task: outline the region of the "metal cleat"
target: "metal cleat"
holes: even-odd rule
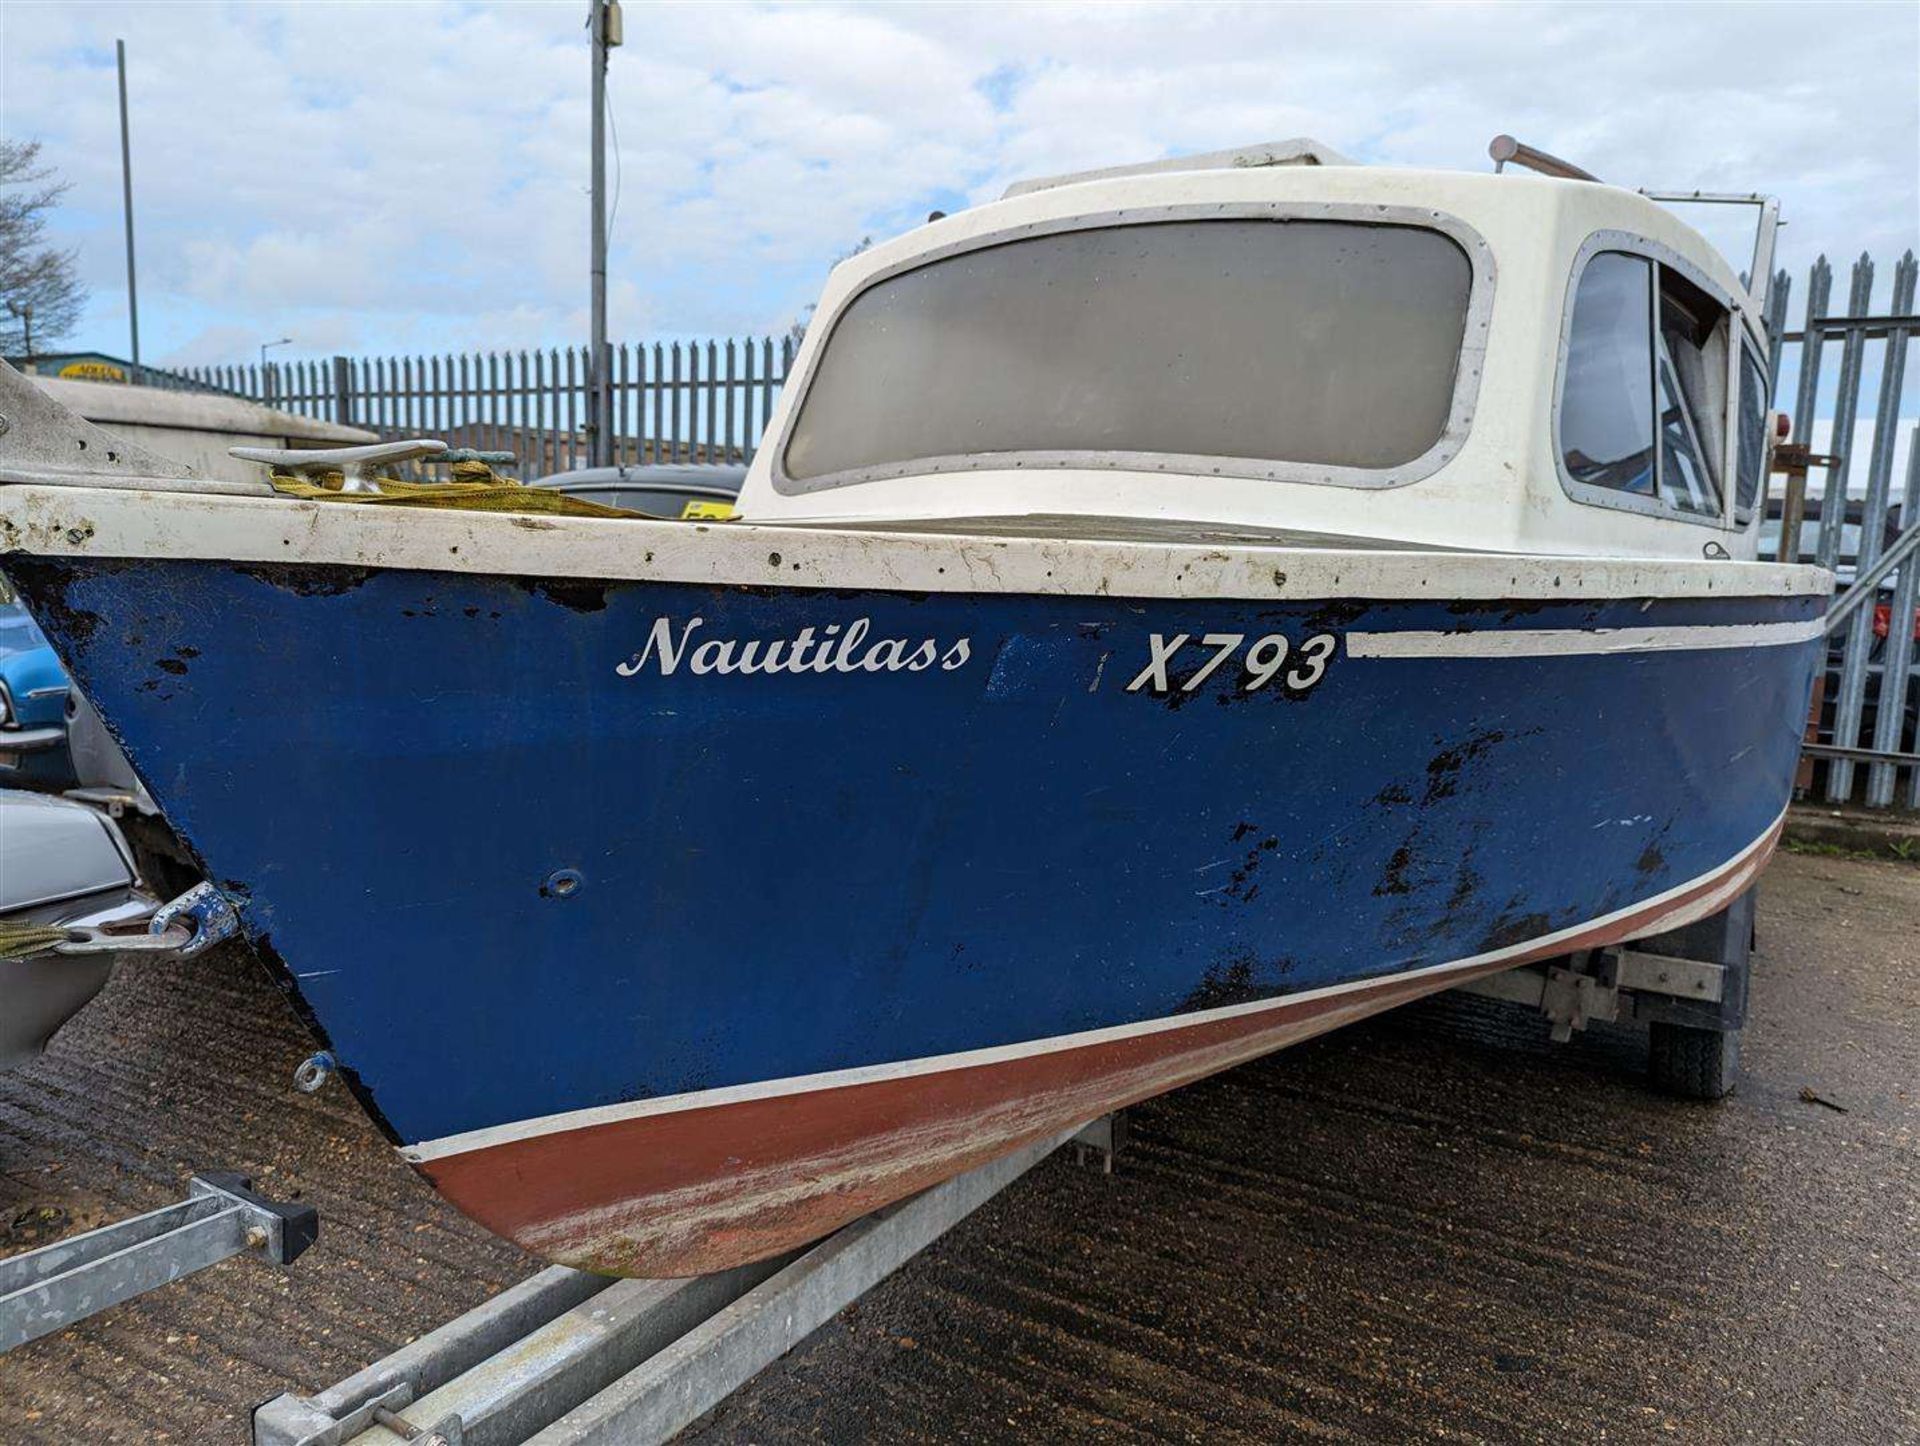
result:
[[[273,469],[298,474],[340,472],[343,477],[342,492],[377,492],[379,488],[375,478],[381,466],[431,458],[448,451],[445,441],[434,439],[409,439],[338,448],[286,449],[237,446],[228,450],[236,459],[258,463]]]

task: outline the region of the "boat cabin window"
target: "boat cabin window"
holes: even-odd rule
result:
[[[1640,254],[1601,250],[1583,268],[1574,297],[1559,411],[1559,436],[1563,466],[1578,498],[1716,522],[1724,519],[1725,439],[1727,434],[1730,318],[1727,308],[1681,272]]]
[[[1654,489],[1654,437],[1652,400],[1653,266],[1646,258],[1604,251],[1594,256],[1583,272],[1574,305],[1560,418],[1561,447],[1569,476],[1587,486],[1651,496]]]
[[[1221,218],[1096,226],[1041,234],[961,252],[881,279],[858,294],[838,315],[804,394],[783,453],[781,480],[799,492],[870,476],[1008,466],[1137,466],[1153,470],[1187,457],[1186,469],[1249,475],[1382,484],[1441,445],[1452,415],[1474,271],[1466,251],[1445,233],[1415,225],[1267,218]]]
[[[1769,392],[1766,367],[1753,347],[1745,346],[1742,353],[1736,437],[1737,458],[1736,481],[1736,520],[1743,525],[1751,519],[1761,490],[1765,451]]]

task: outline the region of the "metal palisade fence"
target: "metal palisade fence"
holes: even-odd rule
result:
[[[1765,537],[1768,554],[1813,561],[1836,572],[1839,579],[1827,665],[1818,684],[1806,753],[1816,766],[1802,773],[1809,790],[1830,802],[1920,808],[1920,762],[1915,731],[1916,635],[1920,624],[1920,416],[1907,375],[1909,345],[1920,325],[1914,302],[1920,267],[1910,250],[1883,273],[1866,254],[1851,265],[1844,305],[1834,305],[1834,269],[1823,256],[1809,270],[1797,331],[1785,329],[1787,276],[1775,280],[1775,405],[1791,415],[1791,437],[1777,455]]]
[[[183,369],[177,374],[197,385],[260,401],[294,413],[360,427],[388,437],[433,436],[455,446],[514,453],[520,475],[530,479],[587,465],[592,453],[586,347],[426,356],[348,357]],[[620,464],[750,461],[790,369],[795,339],[783,336],[609,347],[610,461]]]
[[[1809,731],[1803,787],[1831,801],[1920,808],[1920,745],[1915,729],[1920,611],[1920,423],[1906,375],[1908,344],[1920,327],[1915,311],[1916,261],[1910,251],[1883,276],[1865,254],[1852,264],[1844,306],[1834,306],[1834,271],[1824,256],[1813,265],[1799,298],[1781,271],[1769,295],[1775,404],[1793,419],[1790,440],[1779,449],[1768,505],[1763,552],[1815,561],[1840,575],[1842,622],[1835,628]],[[585,466],[590,455],[587,350],[572,348],[427,357],[333,358],[192,370],[179,374],[191,383],[394,436],[431,435],[460,446],[515,453],[524,478]],[[791,337],[616,346],[609,371],[612,460],[621,463],[750,461],[792,364]]]

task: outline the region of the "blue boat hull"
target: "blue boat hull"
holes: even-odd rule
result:
[[[1128,1062],[1126,1087],[1079,1083],[1053,1114],[1000,1107],[1028,1087],[1009,1076],[993,1118],[948,1130],[960,1145],[899,1168],[908,1090],[862,1125],[850,1094],[914,1061],[1005,1062],[1032,1041],[1166,1037],[1296,999],[1320,1028],[1347,1018],[1318,999],[1389,1002],[1450,982],[1449,966],[1492,968],[1648,925],[1655,906],[1757,866],[1788,798],[1814,668],[1822,597],[1456,604],[1342,599],[1282,604],[577,582],[339,567],[18,557],[7,569],[180,834],[239,906],[248,936],[306,1012],[378,1119],[462,1207],[552,1258],[635,1272],[700,1270],[787,1244],[1089,1107],[1152,1091],[1287,1039],[1262,1035],[1172,1069]],[[634,1123],[779,1096],[791,1113],[752,1126],[827,1140],[845,1159],[892,1160],[883,1185],[834,1171],[766,1231],[741,1224],[754,1181],[807,1176],[754,1134],[691,1175],[635,1185],[635,1157],[701,1148],[629,1133]],[[627,1128],[576,1181],[506,1205],[532,1174],[567,1175],[581,1155],[495,1160],[489,1132],[550,1118]],[[1652,629],[1790,634],[1791,642],[1555,651],[1553,639]],[[738,1230],[687,1218],[664,1235],[644,1223],[688,1200],[693,1175]]]

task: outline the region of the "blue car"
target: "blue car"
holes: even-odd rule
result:
[[[64,669],[43,634],[5,580],[0,577],[0,786],[58,790],[73,786],[74,779],[67,741],[66,709],[70,684]]]

